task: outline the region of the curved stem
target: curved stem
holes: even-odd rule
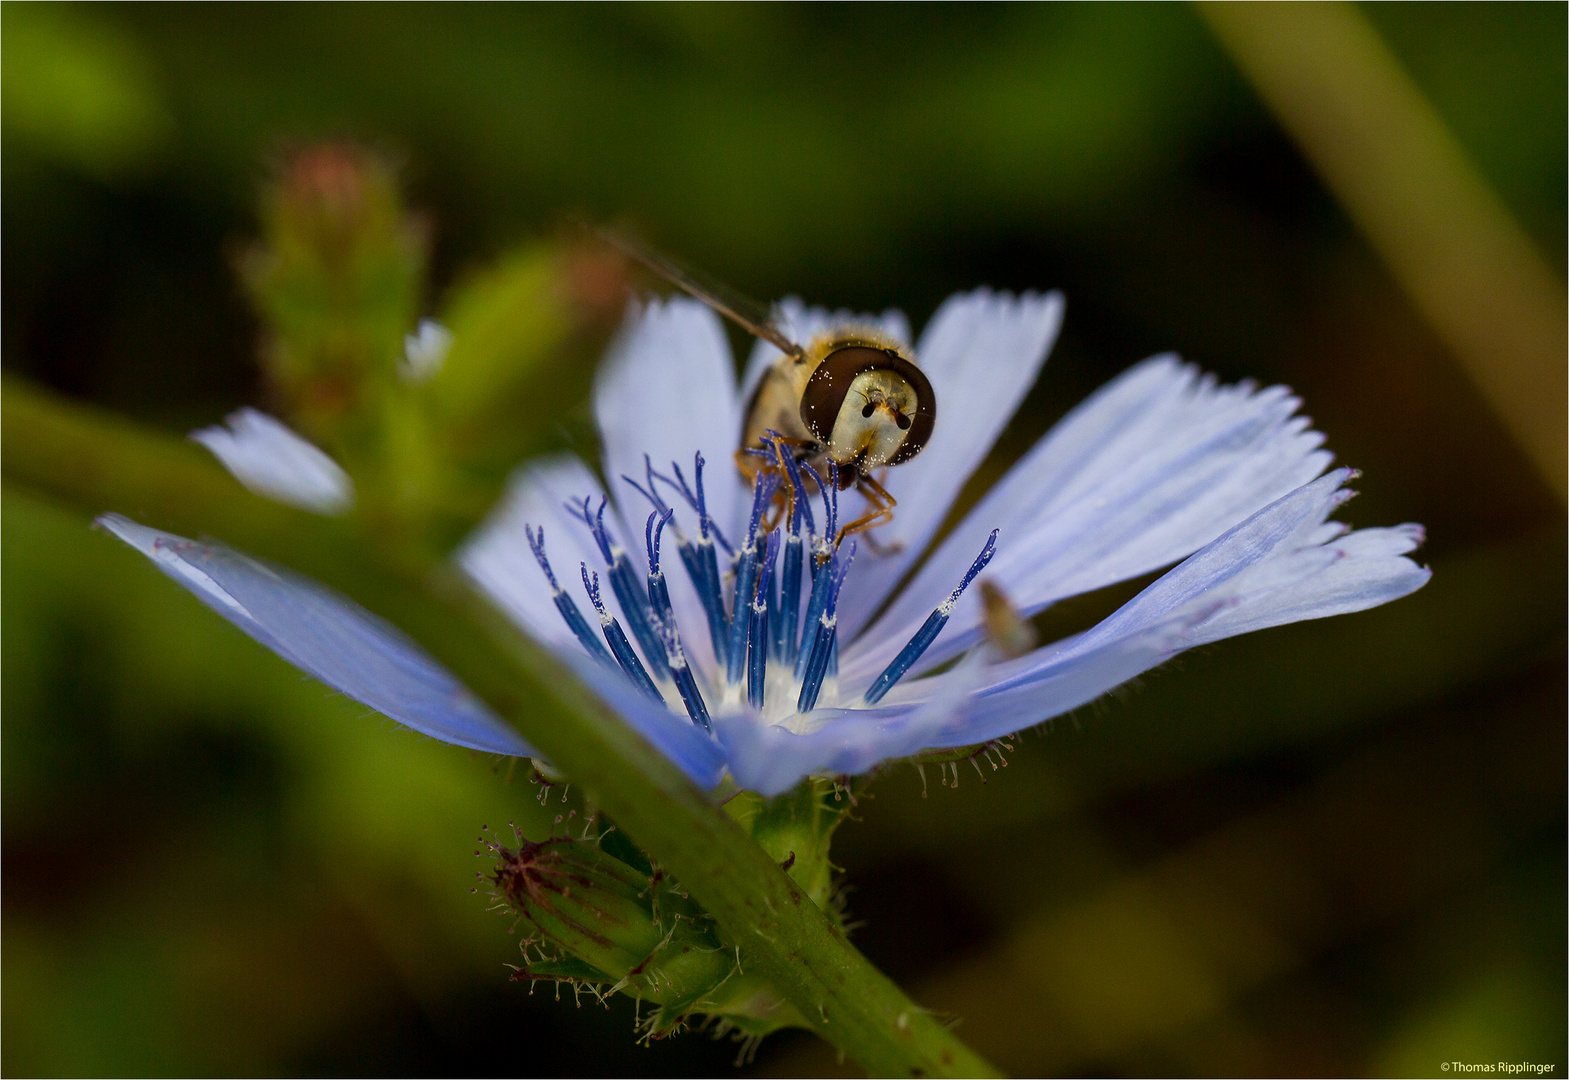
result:
[[[93,514],[114,509],[186,535],[216,535],[239,548],[311,574],[409,633],[590,793],[642,848],[672,872],[742,948],[743,963],[768,980],[823,1037],[874,1075],[995,1075],[993,1068],[877,971],[749,835],[545,652],[521,636],[452,572],[415,565],[396,565],[362,538],[352,522],[330,521],[274,505],[245,492],[196,448],[175,438],[8,381],[0,421],[4,477]]]

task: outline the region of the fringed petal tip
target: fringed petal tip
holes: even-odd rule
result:
[[[1029,616],[1058,600],[1126,580],[1183,559],[1259,509],[1322,474],[1332,461],[1319,434],[1295,413],[1299,403],[1285,388],[1224,385],[1171,355],[1160,355],[1133,366],[1082,402],[1020,459],[938,547],[871,628],[853,644],[846,661],[854,675],[868,677],[938,600],[989,530],[1001,528],[1005,541],[991,572],[1023,614]],[[944,662],[978,640],[984,622],[979,602],[972,596],[961,603],[944,635],[916,671]]]
[[[1420,525],[1350,531],[1327,517],[1353,493],[1344,486],[1356,473],[1342,467],[1300,487],[1249,517],[1163,575],[1121,608],[1085,633],[987,669],[986,678],[958,707],[938,746],[976,743],[1044,721],[1081,706],[1189,648],[1260,629],[1368,609],[1413,593],[1428,581],[1432,573],[1404,556],[1423,539]],[[942,694],[950,673],[907,684],[889,698],[893,708],[914,706]]]

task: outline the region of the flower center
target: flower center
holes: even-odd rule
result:
[[[746,531],[733,545],[709,515],[704,492],[702,454],[695,455],[692,485],[674,462],[671,476],[656,472],[646,455],[644,483],[623,477],[653,505],[645,524],[646,574],[640,574],[604,522],[607,501],[568,504],[567,509],[590,530],[604,563],[603,569],[631,635],[604,603],[599,572],[580,565],[582,583],[601,626],[597,636],[571,596],[559,584],[546,557],[543,529],[527,528],[530,546],[551,587],[555,606],[584,648],[608,666],[618,667],[649,699],[686,712],[694,724],[711,731],[710,700],[724,709],[738,706],[742,698],[767,721],[799,732],[812,729],[811,713],[820,706],[873,707],[903,677],[938,636],[964,592],[990,560],[996,549],[996,530],[945,602],[937,607],[889,665],[854,702],[842,702],[838,682],[838,598],[856,555],[856,541],[839,542],[838,468],[828,460],[826,479],[773,434],[766,450],[753,451],[772,462],[757,473]],[[717,669],[708,677],[693,669],[682,636],[700,628],[678,626],[664,570],[663,539],[667,526],[702,609]],[[696,512],[700,530],[695,540],[681,529],[661,494],[661,486],[678,496]],[[823,529],[818,531],[808,479],[821,499]],[[727,569],[720,572],[722,546]]]

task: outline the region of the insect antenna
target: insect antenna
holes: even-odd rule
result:
[[[766,307],[673,261],[631,238],[603,227],[587,226],[605,242],[658,276],[702,302],[755,336],[767,342],[786,354],[795,357],[805,355],[802,347],[791,340],[774,325],[773,316]]]

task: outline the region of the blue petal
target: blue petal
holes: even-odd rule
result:
[[[578,505],[588,496],[596,506],[602,493],[598,480],[578,458],[563,454],[531,462],[515,470],[503,498],[457,553],[457,562],[474,583],[530,636],[558,651],[583,650],[554,604],[553,592],[528,544],[524,529],[530,525],[543,530],[545,549],[560,583],[580,606],[586,601],[578,582],[580,562],[601,573],[605,567],[587,528],[564,508],[568,502]],[[608,588],[605,599],[613,614],[623,615]]]
[[[799,735],[778,727],[750,731],[742,720],[721,718],[716,725],[738,782],[765,792],[782,791],[807,772],[862,772],[880,761],[909,755],[923,748],[965,746],[1001,736],[1075,709],[1188,648],[1264,627],[1370,608],[1414,592],[1431,574],[1404,556],[1422,540],[1421,529],[1411,525],[1349,533],[1326,517],[1352,494],[1341,487],[1353,472],[1343,468],[1303,486],[1261,510],[1183,562],[1090,631],[1005,663],[985,667],[976,652],[949,673],[896,686],[878,709],[817,711],[811,732]]]
[[[763,723],[755,714],[716,717],[716,732],[725,748],[732,775],[740,785],[766,796],[786,791],[807,774],[862,774],[884,760],[910,756],[940,742],[942,734],[962,712],[969,694],[981,685],[986,669],[979,654],[974,654],[944,676],[939,689],[924,701],[895,708],[861,709],[817,709],[811,717],[817,728],[803,734]]]
[[[1425,584],[1431,573],[1403,556],[1421,542],[1421,529],[1411,525],[1346,534],[1344,527],[1325,519],[1353,493],[1341,487],[1355,473],[1340,468],[1278,500],[1185,560],[1089,632],[992,669],[987,683],[965,707],[964,715],[935,745],[963,745],[992,738],[1067,712],[1186,649],[1269,626],[1363,610],[1409,594]],[[924,692],[919,682],[902,688],[906,702]]]
[[[841,676],[851,685],[870,682],[955,582],[991,530],[1000,528],[999,551],[988,571],[1025,615],[1033,614],[1052,602],[1176,563],[1259,510],[1318,476],[1331,462],[1319,436],[1296,411],[1300,403],[1282,387],[1223,386],[1169,357],[1158,357],[1131,368],[1074,409],[1024,456],[943,542],[876,624],[848,648]],[[928,670],[980,641],[985,626],[978,597],[963,597],[945,631],[914,671]]]
[[[656,470],[669,474],[673,461],[688,469],[697,450],[713,465],[708,474],[708,502],[711,515],[729,535],[751,500],[731,462],[744,418],[736,389],[732,354],[720,318],[706,306],[683,296],[634,309],[599,372],[594,393],[595,416],[603,444],[601,459],[609,494],[621,513],[623,526],[635,527],[626,535],[639,536],[649,507],[622,476],[644,479],[646,454]],[[692,612],[701,620],[701,607]]]
[[[195,593],[201,600],[275,653],[346,695],[423,734],[442,741],[479,751],[516,756],[536,756],[528,744],[410,639],[385,622],[325,587],[214,544],[200,543],[136,524],[118,514],[100,516],[97,523],[151,558],[166,574]]]
[[[687,717],[651,701],[634,687],[620,672],[593,661],[581,649],[561,651],[560,656],[601,699],[696,784],[706,790],[718,785],[726,765],[722,748]]]

